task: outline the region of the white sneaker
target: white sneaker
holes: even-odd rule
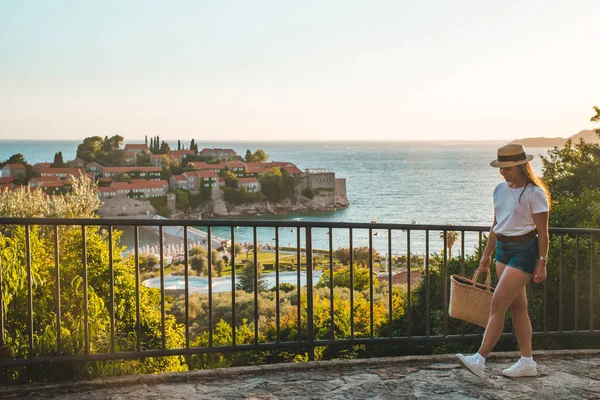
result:
[[[469,356],[465,356],[462,354],[457,354],[456,356],[459,362],[469,371],[475,375],[481,378],[487,378],[488,375],[485,371],[485,360],[481,357],[476,354]]]
[[[525,362],[521,359],[514,364],[508,368],[503,370],[503,375],[509,377],[530,377],[537,376],[537,363],[533,361],[531,362]]]

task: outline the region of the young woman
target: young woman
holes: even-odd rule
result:
[[[485,372],[485,361],[502,334],[506,312],[510,307],[515,333],[521,353],[521,359],[509,368],[504,370],[503,374],[510,377],[537,376],[537,366],[532,357],[532,328],[527,309],[526,285],[532,277],[535,283],[542,283],[546,278],[546,268],[549,238],[548,234],[549,192],[545,184],[535,174],[529,162],[534,157],[526,154],[522,145],[510,144],[498,149],[497,158],[489,164],[498,168],[505,181],[497,186],[494,191],[494,220],[479,267],[480,271],[490,271],[492,251],[496,248],[495,258],[496,272],[499,280],[491,302],[489,319],[480,348],[474,355],[468,356],[457,354],[458,361],[472,373],[482,378],[488,376]]]

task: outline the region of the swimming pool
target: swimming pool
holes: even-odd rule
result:
[[[188,276],[189,293],[208,293],[208,277]],[[232,283],[231,277],[213,277],[212,282],[212,293],[230,292]],[[167,276],[164,278],[165,290],[185,290],[185,277],[181,276]],[[279,279],[280,283],[287,283],[297,285],[297,272],[289,271],[279,273]],[[263,277],[270,289],[275,287],[276,279],[276,272],[263,274]],[[144,280],[143,285],[150,288],[160,288],[160,277]],[[317,283],[322,273],[321,271],[313,271],[313,286]],[[301,270],[300,282],[301,286],[306,285],[306,272]]]

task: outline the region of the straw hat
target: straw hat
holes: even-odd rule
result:
[[[492,161],[490,165],[497,168],[508,167],[524,164],[532,160],[535,157],[532,155],[526,155],[523,145],[519,144],[508,144],[497,149],[497,159]]]

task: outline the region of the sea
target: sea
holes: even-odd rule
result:
[[[243,142],[221,141],[204,141],[195,139],[200,148],[231,148],[243,156],[247,150],[263,149],[268,155],[270,161],[290,161],[302,169],[329,169],[335,172],[337,178],[345,178],[350,207],[336,211],[292,213],[281,215],[261,215],[236,219],[256,219],[281,221],[299,219],[306,221],[345,222],[370,222],[374,220],[384,223],[490,226],[493,216],[493,204],[492,193],[495,186],[503,180],[496,168],[490,167],[489,162],[495,158],[497,148],[506,143],[498,141],[426,141],[363,142],[293,141],[247,141]],[[56,152],[62,151],[64,160],[74,159],[79,141],[39,140],[0,140],[0,160],[5,160],[15,153],[21,153],[29,164],[46,161],[52,162]],[[532,165],[538,174],[542,173],[541,155],[547,154],[548,148],[528,148],[527,152],[535,155]],[[297,237],[293,229],[280,231],[281,245],[295,246]],[[252,230],[241,226],[236,233],[236,242],[252,242]],[[406,249],[406,232],[394,233],[393,240],[399,242],[394,253],[403,253]],[[314,247],[326,248],[329,240],[324,231],[313,234]],[[348,233],[335,231],[334,236],[334,248],[347,246]],[[274,230],[259,231],[259,242],[273,244]],[[368,241],[367,232],[355,232],[354,245],[365,245]],[[386,231],[374,237],[375,246],[384,249],[386,242]],[[230,229],[215,228],[213,233],[228,240]],[[424,252],[424,240],[414,240],[411,250]],[[464,241],[472,249],[476,244],[476,238],[470,237]],[[432,246],[441,246],[438,237],[433,239]],[[171,148],[177,148],[177,141],[169,141]],[[128,140],[124,143],[141,143]]]

